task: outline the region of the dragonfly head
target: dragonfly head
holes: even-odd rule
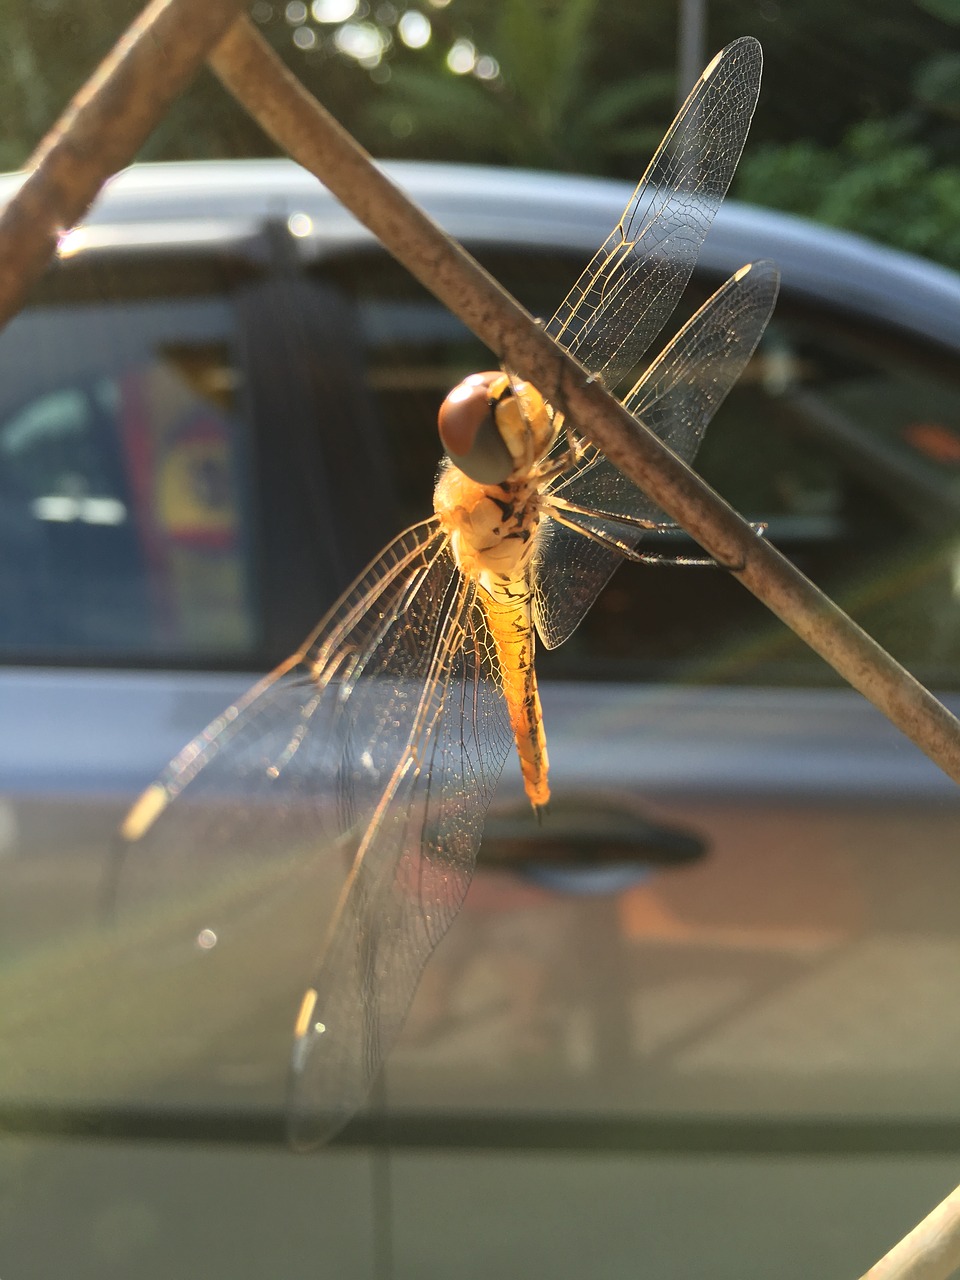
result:
[[[447,395],[439,411],[439,434],[445,451],[454,465],[471,479],[483,485],[499,485],[527,471],[548,452],[557,434],[558,423],[542,396],[528,383],[512,379],[500,370],[470,375]]]

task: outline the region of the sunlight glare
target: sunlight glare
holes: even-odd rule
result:
[[[359,6],[359,0],[313,0],[311,11],[314,20],[319,23],[334,24],[345,22],[354,16]]]
[[[81,251],[86,247],[90,239],[88,229],[79,226],[60,235],[57,245],[57,256],[62,259],[68,258]]]
[[[470,73],[476,64],[477,60],[476,48],[471,41],[463,38],[456,40],[448,53],[446,61],[448,69],[455,74],[461,75]]]
[[[404,12],[400,18],[398,26],[398,32],[401,40],[408,48],[417,49],[424,47],[429,41],[431,36],[431,25],[429,19],[418,10],[411,9]]]
[[[340,27],[336,33],[334,39],[337,49],[343,54],[367,66],[376,65],[382,56],[386,45],[385,36],[381,29],[370,23],[356,23],[350,22]]]
[[[302,1038],[310,1028],[318,997],[317,991],[313,988],[308,988],[304,995],[295,1024],[294,1034],[297,1039]]]
[[[287,223],[288,230],[291,235],[297,238],[305,238],[310,236],[313,231],[313,220],[309,215],[303,212],[294,212],[289,217]]]

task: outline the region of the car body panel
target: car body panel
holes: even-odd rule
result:
[[[84,219],[82,235],[66,243],[70,254],[90,249],[126,251],[164,245],[173,249],[255,239],[265,220],[305,212],[314,222],[301,247],[306,255],[328,255],[373,239],[311,175],[289,160],[137,165],[112,179]],[[745,248],[752,262],[767,257],[779,264],[785,288],[894,326],[902,326],[946,345],[960,346],[957,273],[842,230],[827,230],[798,217],[727,200],[720,208],[701,255],[700,268],[727,276],[740,265]],[[455,237],[467,243],[512,243],[538,249],[557,245],[591,254],[630,197],[629,185],[609,180],[461,165],[389,162],[381,167]],[[0,199],[8,198],[21,179],[0,176]]]
[[[960,805],[955,786],[878,712],[853,691],[612,686],[551,681],[544,692],[544,710],[556,780],[565,788],[605,783],[665,795],[691,795],[691,778],[696,778],[696,794],[759,799],[770,797],[899,801],[929,799]],[[6,731],[0,746],[0,774],[12,791],[34,794],[129,795],[253,683],[257,674],[78,670],[43,670],[34,667],[0,669],[0,696]],[[521,783],[510,758],[500,790],[512,797]],[[582,749],[585,713],[596,742],[588,753]],[[795,767],[785,777],[783,760],[795,756]]]
[[[710,656],[724,606],[709,584],[673,588],[620,571],[623,592],[643,592],[635,614],[615,600],[596,626],[656,639],[673,598],[690,589],[697,610],[688,668],[630,665],[578,632],[563,677],[542,679],[555,808],[538,828],[524,800],[516,761],[508,758],[470,895],[427,971],[405,1034],[366,1113],[318,1159],[296,1163],[279,1151],[291,1025],[337,889],[337,862],[252,865],[225,849],[174,869],[175,912],[127,910],[119,822],[128,804],[178,750],[312,625],[374,522],[351,488],[352,524],[330,511],[343,479],[310,435],[316,412],[279,337],[285,311],[322,285],[309,343],[350,330],[326,289],[337,265],[373,251],[372,240],[306,173],[285,160],[134,167],[110,183],[43,289],[89,262],[123,276],[134,265],[237,261],[247,319],[233,350],[254,444],[250,512],[277,532],[253,552],[264,642],[220,657],[20,653],[0,669],[0,1037],[0,1119],[22,1134],[0,1146],[30,1232],[6,1229],[7,1262],[81,1275],[166,1275],[203,1264],[205,1274],[289,1276],[394,1274],[627,1274],[641,1253],[654,1273],[807,1276],[824,1260],[857,1274],[950,1185],[960,1131],[956,1097],[960,799],[955,785],[852,690],[817,687],[813,666],[789,668],[781,688]],[[893,600],[897,651],[937,654],[952,686],[954,463],[904,451],[895,433],[879,465],[868,429],[893,395],[845,354],[841,429],[823,428],[829,447],[867,487],[868,506],[913,476],[912,495],[857,526],[859,490],[829,509],[831,470],[804,475],[806,507],[771,521],[773,538],[819,567],[857,538],[876,539],[880,568],[853,581],[852,606]],[[849,235],[727,201],[700,258],[706,285],[761,256],[781,262],[786,306],[901,340],[915,354],[954,362],[960,347],[960,276]],[[459,166],[386,165],[442,224],[475,248],[587,256],[630,195],[623,183]],[[356,326],[366,344],[355,368],[395,376],[376,356],[421,303],[378,293]],[[200,946],[196,927],[220,883],[239,903],[213,947]],[[922,420],[949,455],[953,402],[936,385]],[[908,542],[935,495],[943,557]],[[293,492],[303,473],[326,466],[316,510]],[[355,369],[339,359],[341,382],[323,384],[318,401],[346,399]],[[426,402],[452,360],[443,349],[422,379]],[[437,343],[451,324],[429,312],[416,341]],[[903,509],[906,531],[886,562],[885,525]],[[437,448],[425,422],[422,478],[427,495]],[[385,471],[414,448],[401,432]],[[47,1232],[51,1203],[66,1206],[58,1233]]]

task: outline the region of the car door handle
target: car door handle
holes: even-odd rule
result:
[[[703,833],[654,818],[633,797],[592,791],[564,794],[553,798],[539,825],[525,800],[491,810],[486,821],[479,865],[509,869],[540,883],[571,892],[590,893],[615,891],[646,877],[655,868],[689,864],[705,856],[710,845]]]

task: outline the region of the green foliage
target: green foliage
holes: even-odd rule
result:
[[[807,216],[834,226],[846,228],[960,269],[960,166],[935,164],[929,149],[906,138],[904,126],[880,121],[860,124],[850,129],[837,148],[829,148],[805,140],[783,146],[768,146],[743,156],[735,194],[740,198]]]
[[[374,154],[555,168],[636,178],[667,125],[672,111],[677,18],[676,0],[621,4],[590,0],[453,0],[445,7],[422,6],[434,36],[423,49],[405,48],[397,25],[403,5],[369,4],[364,22],[378,26],[386,49],[381,62],[351,58],[337,45],[337,26],[289,16],[285,0],[257,0],[251,10],[264,35],[307,85]],[[867,0],[710,0],[708,54],[736,35],[751,31],[763,40],[766,63],[764,93],[741,169],[740,196],[847,227],[960,267],[960,53],[955,49],[960,0],[920,0],[890,7]],[[142,5],[138,0],[0,0],[6,55],[0,93],[4,130],[0,143],[0,168],[19,166]],[[159,159],[272,154],[273,145],[205,71],[155,131],[140,158]],[[500,65],[494,78],[450,72],[445,57],[456,40],[468,40]]]
[[[960,0],[915,0],[919,7],[940,20],[960,26]]]
[[[635,164],[656,144],[670,110],[674,79],[671,71],[659,71],[610,82],[595,74],[598,0],[503,0],[490,11],[482,38],[482,50],[497,59],[501,74],[491,81],[453,73],[444,65],[430,67],[397,61],[377,98],[370,102],[363,116],[364,127],[391,153],[511,164],[581,171],[607,172],[611,159],[628,154]]]
[[[27,5],[21,0],[0,0],[0,21],[4,35],[3,75],[0,79],[0,108],[5,125],[0,142],[0,168],[14,168],[21,165],[73,94],[111,46],[140,7],[137,0],[75,0],[37,0]]]
[[[0,25],[4,33],[3,75],[0,79],[0,110],[5,125],[0,140],[0,170],[12,170],[23,166],[34,148],[144,6],[144,0],[30,0],[0,0]],[[211,74],[203,71],[187,92],[179,99],[146,144],[140,158],[149,159],[255,154],[265,149],[260,131],[219,86]]]
[[[960,120],[960,53],[949,51],[934,56],[921,65],[915,77],[914,88],[918,100],[933,111],[955,120]]]

